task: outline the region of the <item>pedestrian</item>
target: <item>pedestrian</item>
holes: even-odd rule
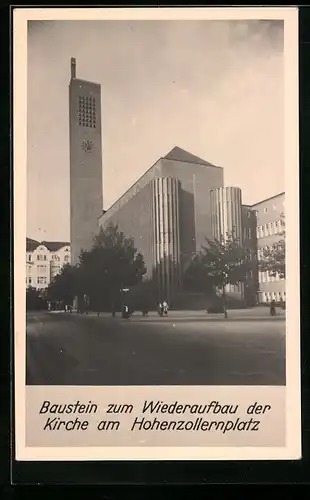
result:
[[[163,306],[161,302],[158,304],[158,314],[161,316],[163,316]]]
[[[276,316],[276,313],[275,302],[276,301],[272,300],[270,306],[270,315],[272,316]]]
[[[128,319],[129,317],[129,309],[127,305],[124,305],[123,310],[123,314],[122,314],[124,319]]]
[[[163,309],[163,313],[166,317],[168,314],[168,304],[165,300],[162,305]]]

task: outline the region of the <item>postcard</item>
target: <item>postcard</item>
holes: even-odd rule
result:
[[[301,459],[299,260],[298,15],[298,8],[204,8],[15,8],[13,13],[14,265],[14,307],[15,425],[16,459],[21,461],[94,460],[198,460]]]

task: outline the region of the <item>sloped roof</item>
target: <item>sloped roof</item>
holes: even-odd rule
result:
[[[177,146],[176,146],[163,158],[165,159],[184,162],[191,163],[192,163],[209,166],[219,168],[212,164],[186,151]]]
[[[68,242],[54,242],[42,241],[41,244],[46,246],[50,251],[56,251],[63,247],[68,246],[70,246],[70,243]]]
[[[33,251],[38,247],[40,243],[37,241],[27,237],[26,240],[26,251],[31,252]]]
[[[43,245],[49,250],[52,251],[57,251],[65,246],[70,246],[70,242],[52,242],[44,241],[40,242],[29,238],[26,238],[26,251],[31,252],[35,250],[38,246]]]

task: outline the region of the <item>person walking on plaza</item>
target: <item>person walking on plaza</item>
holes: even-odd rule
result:
[[[270,306],[270,315],[272,316],[276,316],[276,311],[275,302],[276,301],[272,300]]]
[[[124,319],[128,319],[130,315],[129,308],[127,305],[124,305],[123,309],[123,313],[122,315]]]
[[[158,304],[158,314],[161,316],[163,316],[163,306],[161,302]]]
[[[166,316],[168,315],[168,304],[165,300],[162,305],[163,309],[163,313],[165,317]]]

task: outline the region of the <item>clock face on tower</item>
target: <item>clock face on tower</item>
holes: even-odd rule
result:
[[[82,148],[84,152],[91,152],[91,149],[92,151],[94,145],[92,141],[90,140],[84,140],[81,145],[81,149]]]

